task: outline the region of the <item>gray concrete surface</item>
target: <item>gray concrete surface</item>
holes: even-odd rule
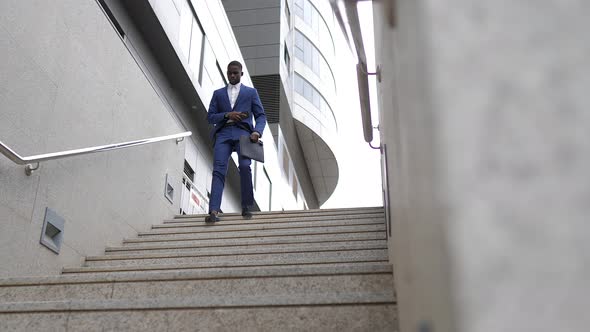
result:
[[[183,315],[188,311],[198,313],[200,328],[208,330],[236,330],[234,319],[240,319],[239,330],[351,330],[391,331],[397,326],[396,297],[393,287],[392,267],[387,261],[387,251],[382,240],[376,247],[367,247],[365,243],[316,244],[301,250],[294,250],[289,243],[271,248],[264,243],[253,244],[249,250],[239,251],[225,248],[193,253],[154,255],[147,248],[141,255],[89,257],[83,268],[66,268],[60,277],[31,277],[0,279],[0,329],[34,329],[38,326],[74,329],[84,326],[106,328],[156,330],[182,328],[195,325],[191,315]],[[150,325],[146,326],[141,322],[131,324],[120,321],[123,313],[128,319],[134,312],[150,311]],[[224,239],[225,244],[231,244],[232,239]],[[216,316],[222,310],[226,315]],[[65,317],[56,314],[66,312]]]
[[[36,4],[19,1],[3,1],[0,5],[0,48],[4,51],[0,68],[0,100],[2,107],[0,114],[0,139],[20,154],[25,156],[171,134],[183,131],[166,109],[95,1],[76,2],[76,11],[71,10],[68,2]],[[177,212],[178,200],[171,204],[163,197],[165,176],[168,172],[178,181],[175,185],[179,192],[184,146],[170,141],[149,146],[41,163],[41,168],[30,177],[25,176],[23,167],[15,165],[2,156],[0,160],[0,220],[5,231],[0,232],[0,260],[3,265],[1,276],[54,274],[64,265],[78,263],[84,255],[100,253],[105,244],[117,245],[125,237],[147,228],[152,223]],[[61,253],[56,255],[38,244],[45,207],[50,207],[65,219],[64,242]]]
[[[420,328],[437,331],[485,332],[490,331],[587,331],[590,321],[582,310],[590,305],[588,293],[589,212],[590,124],[588,101],[590,43],[588,37],[590,5],[583,1],[426,1],[396,1],[394,26],[389,25],[389,10],[380,3],[375,7],[377,60],[383,71],[383,81],[379,84],[381,140],[387,145],[393,234],[390,243],[399,297],[401,331],[414,331]]]

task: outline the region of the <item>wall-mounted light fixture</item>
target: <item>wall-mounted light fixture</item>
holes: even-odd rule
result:
[[[42,231],[41,236],[40,243],[57,254],[59,254],[60,250],[63,240],[63,235],[65,224],[65,219],[57,214],[56,212],[47,207],[45,213]]]

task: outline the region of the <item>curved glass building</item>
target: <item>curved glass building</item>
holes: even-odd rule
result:
[[[319,208],[335,190],[339,178],[338,165],[333,149],[338,126],[335,114],[337,87],[335,78],[336,50],[333,33],[340,32],[336,27],[332,10],[328,1],[316,0],[222,0],[255,87],[259,90],[267,115],[269,124],[273,129],[284,174],[291,186],[301,208]]]

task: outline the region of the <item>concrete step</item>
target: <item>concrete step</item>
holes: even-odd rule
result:
[[[123,247],[112,247],[105,249],[108,251],[153,250],[191,248],[222,247],[245,246],[262,246],[271,245],[317,243],[346,242],[382,240],[386,240],[386,234],[382,231],[377,232],[357,233],[324,234],[301,236],[278,236],[251,238],[208,239],[173,241],[143,242],[136,243],[132,242],[124,243]]]
[[[357,233],[385,232],[385,224],[378,224],[376,225],[344,226],[330,227],[323,227],[287,229],[267,229],[255,230],[233,231],[229,232],[222,229],[218,230],[213,226],[211,231],[204,232],[193,232],[182,234],[147,234],[138,238],[127,239],[122,242],[127,243],[138,243],[168,241],[184,241],[188,240],[217,239],[255,238],[286,236],[300,236]]]
[[[358,259],[355,257],[335,257],[330,259],[324,258],[309,258],[298,260],[293,260],[287,263],[274,260],[266,261],[244,261],[222,262],[207,262],[195,264],[175,264],[153,265],[146,265],[136,266],[132,265],[126,266],[106,266],[71,268],[63,268],[62,274],[77,273],[111,273],[137,271],[193,270],[216,269],[231,269],[247,267],[256,267],[263,268],[275,266],[293,267],[302,266],[316,266],[333,267],[359,265],[366,265],[374,263],[388,263],[388,260],[376,260]]]
[[[97,260],[87,260],[83,265],[88,267],[125,266],[165,265],[174,264],[172,265],[216,263],[233,264],[239,262],[249,262],[261,264],[270,263],[276,261],[285,264],[289,264],[292,262],[302,262],[311,259],[315,262],[322,262],[323,259],[330,261],[334,259],[349,259],[357,261],[383,261],[388,260],[388,254],[386,249],[369,249],[367,250],[314,251],[302,252],[274,253],[258,253],[226,255],[202,255],[196,254],[190,255],[175,255],[168,257],[160,257],[140,256],[130,257],[123,259],[110,259],[107,255],[105,259]]]
[[[233,297],[258,295],[263,296],[286,296],[307,294],[370,293],[386,294],[393,297],[393,278],[390,265],[382,265],[331,268],[325,267],[316,267],[288,268],[284,267],[249,269],[240,272],[216,270],[206,274],[201,271],[159,271],[139,273],[121,273],[122,277],[115,274],[93,275],[65,275],[59,278],[32,278],[17,280],[10,282],[0,281],[0,303],[46,301],[128,299],[132,300],[143,299],[176,299],[215,296]]]
[[[78,300],[22,302],[6,302],[0,303],[0,313],[46,312],[57,311],[85,311],[155,309],[211,308],[263,307],[276,306],[329,305],[370,304],[395,304],[395,300],[392,294],[374,293],[362,293],[356,292],[352,294],[345,293],[335,294],[294,294],[290,296],[231,296],[188,297],[177,299],[148,299],[130,300],[126,299],[120,300],[113,299],[101,300]]]
[[[328,234],[316,234],[293,236],[272,236],[264,237],[230,238],[198,239],[170,239],[151,241],[123,242],[123,246],[130,248],[136,248],[150,246],[168,246],[172,245],[181,246],[192,246],[199,245],[206,246],[229,247],[235,245],[258,245],[284,243],[322,243],[338,241],[375,240],[379,240],[386,239],[386,234],[382,231],[374,232],[360,233],[356,232],[350,233]]]
[[[258,212],[252,220],[243,220],[239,214],[224,214],[222,222],[208,226],[203,221],[204,216],[179,216],[123,242],[123,246],[106,248],[105,255],[87,257],[83,267],[64,268],[61,276],[37,278],[20,278],[0,279],[0,331],[71,330],[156,331],[212,330],[269,331],[300,331],[304,330],[339,331],[391,331],[397,328],[396,305],[392,269],[388,259],[383,207],[374,208],[271,212]]]
[[[0,279],[0,287],[64,284],[109,282],[148,281],[171,280],[212,279],[237,278],[302,276],[311,275],[369,274],[392,274],[392,265],[388,263],[367,263],[363,264],[328,266],[322,265],[315,266],[311,265],[293,266],[241,267],[230,269],[219,268],[197,270],[159,271],[154,271],[105,274],[67,274],[54,276],[34,277],[16,277]]]
[[[193,230],[219,228],[238,229],[283,228],[298,228],[328,226],[359,225],[372,224],[384,224],[384,216],[381,214],[372,214],[362,218],[350,218],[344,219],[340,216],[331,216],[320,218],[288,218],[276,220],[272,219],[229,220],[223,220],[214,224],[206,223],[202,220],[190,222],[161,224],[152,226],[152,231],[171,231],[185,229]]]
[[[360,242],[336,243],[298,244],[272,245],[268,246],[249,246],[200,248],[187,248],[183,251],[169,252],[138,251],[133,253],[123,253],[119,254],[111,252],[109,255],[91,256],[86,257],[86,261],[105,260],[128,259],[137,257],[150,258],[165,258],[191,256],[221,256],[244,255],[267,253],[283,253],[306,252],[332,252],[337,251],[388,249],[385,241],[379,242],[375,241],[364,243],[366,242]]]
[[[124,300],[86,301],[65,301],[9,304],[0,306],[0,327],[2,331],[235,331],[300,331],[313,329],[324,331],[393,331],[397,328],[396,305],[388,296],[377,294],[348,295],[344,294],[332,297],[324,296],[312,299],[305,296],[286,298],[257,297],[249,298],[199,298],[180,301],[143,300],[139,301]]]
[[[130,245],[115,247],[107,247],[104,253],[108,256],[114,255],[161,254],[165,254],[205,252],[232,252],[234,251],[243,252],[264,251],[273,252],[305,250],[308,248],[315,248],[315,250],[335,250],[344,249],[352,246],[360,249],[367,248],[387,248],[387,240],[362,239],[347,241],[332,240],[316,242],[278,241],[273,242],[269,241],[263,242],[258,241],[254,242],[248,240],[242,241],[234,241],[230,244],[223,241],[211,241],[207,243],[183,244],[178,244],[173,242],[162,244]],[[270,237],[264,240],[272,240]],[[384,233],[381,237],[385,238]]]
[[[304,210],[275,211],[253,212],[256,218],[281,218],[285,217],[290,218],[297,217],[316,216],[339,215],[345,216],[354,215],[358,215],[376,213],[384,213],[383,207],[372,207],[368,208],[359,208],[337,209],[326,209]],[[175,215],[174,220],[194,219],[201,221],[206,217],[206,214],[199,214],[195,215]],[[236,213],[223,213],[222,215],[227,218],[231,218],[242,219],[240,212]]]
[[[376,212],[374,213],[370,213],[350,215],[346,214],[327,214],[323,215],[309,214],[266,215],[260,215],[254,214],[252,219],[247,220],[240,215],[234,215],[220,214],[220,224],[227,223],[253,224],[260,223],[288,223],[293,222],[306,221],[351,220],[359,220],[371,218],[380,218],[383,220],[384,216],[384,212]],[[163,225],[173,226],[179,224],[191,224],[196,225],[204,223],[205,216],[199,217],[165,220]]]

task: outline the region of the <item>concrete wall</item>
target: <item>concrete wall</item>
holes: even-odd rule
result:
[[[590,27],[587,17],[590,5],[583,1],[515,1],[476,2],[459,0],[444,1],[396,1],[394,27],[389,20],[393,1],[374,3],[377,53],[377,64],[383,67],[383,80],[379,85],[381,139],[387,148],[392,235],[390,245],[399,304],[401,331],[586,331],[590,320],[581,311],[590,304],[588,293],[589,214],[590,121],[585,90],[590,84],[590,45],[586,32]]]
[[[24,156],[176,133],[184,130],[167,110],[98,5],[94,0],[47,2],[1,1],[0,6],[0,47],[3,51],[0,66],[0,132],[2,141]],[[45,162],[33,176],[26,177],[22,168],[0,157],[0,256],[2,276],[57,274],[63,265],[78,265],[84,255],[95,255],[103,253],[105,245],[119,245],[122,238],[131,236],[178,211],[178,196],[172,205],[164,197],[164,179],[168,172],[179,186],[185,145],[169,141],[148,146]],[[45,207],[49,207],[65,218],[64,243],[59,256],[38,244]]]

